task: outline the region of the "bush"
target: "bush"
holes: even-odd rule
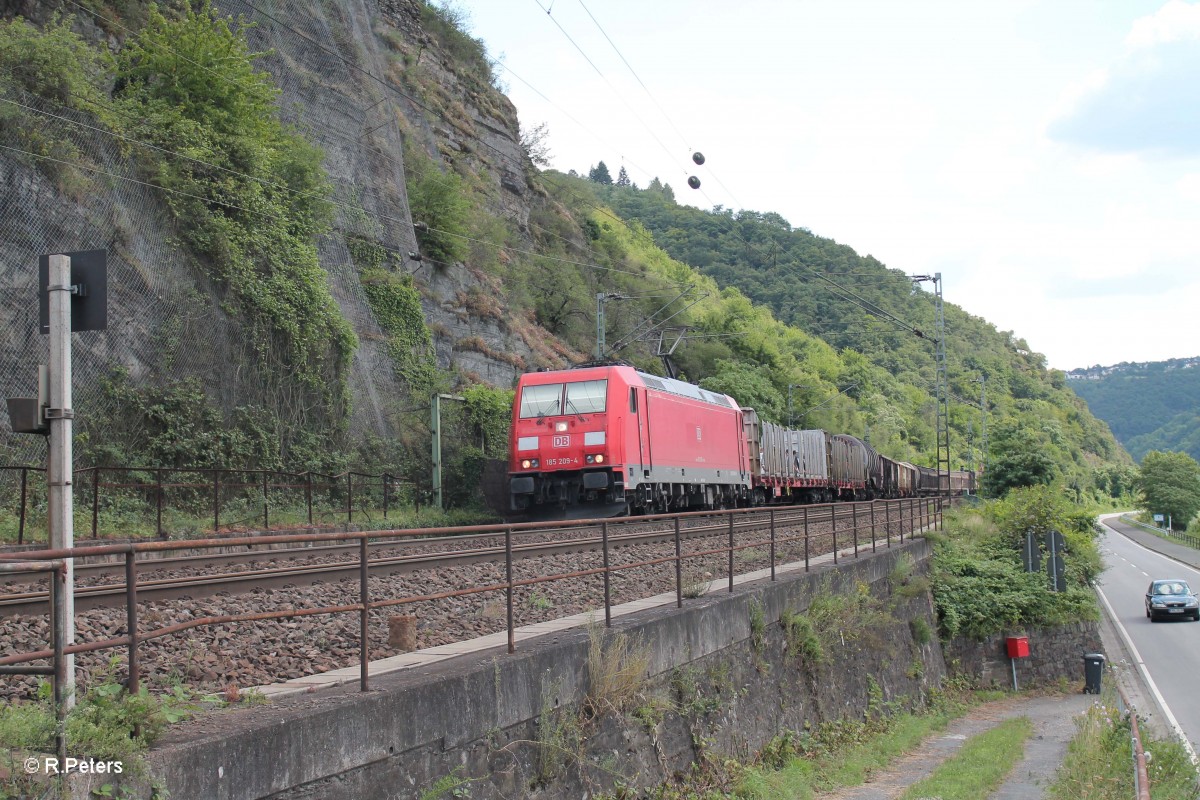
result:
[[[1039,486],[1028,490],[1014,490],[1006,500],[994,502],[980,511],[959,511],[946,516],[945,534],[935,540],[932,585],[941,635],[945,638],[963,635],[979,639],[1019,627],[1056,625],[1098,618],[1098,609],[1088,581],[1100,570],[1099,554],[1090,535],[1069,529],[1062,512],[1072,510],[1049,503],[1060,510],[1047,514],[1047,497]],[[1052,592],[1045,572],[1025,573],[1020,549],[1023,538],[1014,533],[1023,525],[1064,528],[1067,547],[1064,556],[1068,586],[1065,591]],[[987,525],[988,516],[1001,521],[1000,525]],[[1025,498],[1031,507],[1020,505]]]
[[[269,74],[256,70],[245,37],[246,22],[224,18],[206,2],[177,19],[168,19],[151,6],[147,25],[127,41],[117,57],[114,123],[133,138],[154,145],[137,153],[150,182],[164,190],[164,202],[179,224],[180,237],[221,291],[222,306],[230,318],[241,323],[246,357],[256,370],[258,401],[295,427],[323,428],[335,433],[344,428],[349,399],[346,371],[357,340],[333,298],[317,257],[316,238],[327,230],[331,209],[321,151],[280,122],[276,101],[279,93]],[[168,158],[163,152],[186,152],[191,158]]]
[[[409,176],[408,187],[410,206],[422,255],[432,260],[446,264],[463,261],[469,253],[468,228],[471,205],[463,180],[456,173],[440,171],[431,159],[407,151],[405,161]]]
[[[41,31],[20,17],[0,24],[0,88],[17,88],[64,105],[91,112],[104,97],[104,90],[112,71],[112,59],[106,52],[92,48],[71,30],[71,20],[61,18],[56,14]]]

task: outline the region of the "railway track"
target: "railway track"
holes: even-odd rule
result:
[[[294,588],[361,577],[357,542],[349,544],[141,560],[135,563],[138,574],[183,570],[227,569],[231,565],[305,560],[309,563],[233,571],[211,572],[136,581],[138,603],[243,594],[258,590]],[[853,535],[852,526],[869,547],[872,523],[864,512],[840,506],[785,507],[737,516],[691,517],[679,528],[681,541],[727,534],[731,527],[736,540],[739,533],[768,529],[773,523],[779,537],[807,522],[813,540],[822,543],[836,529],[850,539]],[[424,569],[447,569],[475,563],[506,560],[504,533],[489,532],[399,541],[378,541],[368,544],[375,555],[368,559],[369,575],[401,575]],[[587,551],[601,552],[605,536],[597,525],[513,532],[512,558],[516,561]],[[76,565],[75,607],[79,611],[125,605],[127,593],[122,562],[89,562]],[[610,549],[674,541],[675,533],[671,520],[607,522],[619,532],[607,536]],[[49,601],[47,590],[9,592],[0,596],[0,616],[46,613]],[[115,583],[84,583],[117,574],[123,578]],[[540,535],[558,536],[547,541],[516,541]],[[885,521],[882,515],[875,515],[876,534]],[[408,550],[397,556],[387,553]],[[890,517],[894,526],[899,517]]]

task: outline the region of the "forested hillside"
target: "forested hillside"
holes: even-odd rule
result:
[[[655,181],[645,188],[580,180],[619,216],[638,223],[673,257],[687,262],[723,286],[736,288],[783,323],[820,337],[840,355],[846,383],[858,384],[854,391],[873,442],[885,451],[926,463],[934,446],[930,407],[934,378],[935,300],[930,283],[913,281],[907,274],[791,223],[777,214],[717,208],[707,212],[677,203],[672,188]],[[946,345],[951,396],[952,460],[956,466],[980,460],[982,418],[979,407],[986,391],[988,448],[1037,454],[1020,469],[1054,473],[1076,486],[1092,485],[1092,469],[1106,462],[1126,464],[1128,457],[1068,386],[1063,372],[1047,370],[1044,357],[1022,340],[946,302]],[[820,397],[805,396],[805,403],[816,402]]]
[[[0,26],[1,178],[11,199],[0,219],[1,323],[9,338],[0,374],[9,395],[28,394],[20,364],[37,363],[35,316],[14,289],[32,290],[23,266],[42,253],[106,247],[110,252],[111,330],[80,338],[75,386],[81,458],[93,463],[320,468],[369,463],[396,468],[416,492],[429,485],[429,396],[450,390],[467,398],[447,411],[444,443],[455,504],[473,504],[482,459],[504,456],[510,388],[520,371],[582,363],[596,351],[598,310],[605,310],[606,354],[661,374],[668,349],[686,379],[732,395],[768,420],[861,435],[887,455],[921,464],[935,463],[935,304],[929,285],[770,213],[686,207],[659,181],[642,188],[544,170],[545,130],[523,130],[495,80],[487,54],[449,9],[413,0],[363,0],[337,5],[288,0],[269,16],[242,0],[220,0],[188,11],[179,4],[124,3],[120,21],[105,9],[30,0]],[[982,467],[985,424],[992,487],[1058,481],[1079,498],[1112,490],[1109,470],[1129,457],[1029,343],[946,304],[951,467]],[[29,440],[0,429],[0,444],[11,464],[32,458]]]
[[[1117,438],[1138,462],[1149,451],[1179,451],[1200,460],[1200,358],[1143,363],[1124,363],[1113,366],[1074,370],[1068,373],[1070,387],[1087,402],[1093,414],[1106,422]]]

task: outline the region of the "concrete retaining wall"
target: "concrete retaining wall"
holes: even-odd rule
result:
[[[919,575],[927,568],[929,546],[922,539],[840,564],[686,601],[682,611],[669,606],[619,618],[612,632],[573,630],[527,642],[512,656],[501,649],[372,678],[372,692],[363,694],[347,689],[283,699],[265,707],[220,712],[174,729],[151,755],[152,768],[172,797],[209,799],[294,798],[408,800],[450,775],[471,780],[471,798],[578,798],[616,787],[655,785],[708,753],[750,756],[783,730],[866,712],[871,701],[918,701],[946,675],[928,591],[908,592],[899,584],[898,558],[912,559]],[[588,672],[591,637],[599,636],[611,645],[613,633],[623,633],[648,660],[634,700],[619,710],[602,701],[584,712],[590,684]],[[798,656],[779,620],[786,613],[805,613],[814,598],[834,595],[850,599],[826,604],[826,614],[859,609],[864,613],[826,622],[819,661]]]
[[[937,639],[932,599],[924,582],[931,546],[921,540],[826,566],[688,600],[682,610],[667,606],[617,618],[611,631],[575,629],[522,642],[515,655],[501,648],[371,678],[373,690],[365,694],[346,688],[284,698],[263,707],[217,712],[173,729],[149,757],[153,772],[173,798],[343,800],[410,800],[447,779],[469,781],[470,798],[581,798],[626,787],[652,787],[709,755],[749,758],[784,730],[869,713],[872,703],[917,703],[950,672],[1000,686],[1012,685],[1003,636],[982,643],[959,639],[943,647]],[[1082,654],[1100,649],[1095,622],[1044,631],[1028,631],[1032,654],[1017,667],[1022,687],[1082,678]],[[646,662],[630,685],[635,695],[626,704],[596,691],[588,669],[603,664],[593,644],[611,648],[620,635]],[[782,621],[799,614],[819,632],[817,653],[803,657]]]

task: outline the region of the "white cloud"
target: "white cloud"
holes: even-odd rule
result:
[[[1126,39],[1126,45],[1132,49],[1146,48],[1165,43],[1200,39],[1200,4],[1189,4],[1180,0],[1171,0],[1153,15],[1136,20],[1133,24],[1130,33]]]
[[[1073,89],[1068,109],[1050,124],[1048,132],[1053,139],[1109,152],[1137,153],[1146,156],[1200,156],[1200,46],[1200,5],[1171,0],[1155,14],[1135,21],[1126,40],[1127,51],[1105,70],[1087,77],[1085,87]]]
[[[1200,173],[1189,173],[1179,178],[1175,183],[1175,187],[1180,198],[1188,202],[1200,204]]]

